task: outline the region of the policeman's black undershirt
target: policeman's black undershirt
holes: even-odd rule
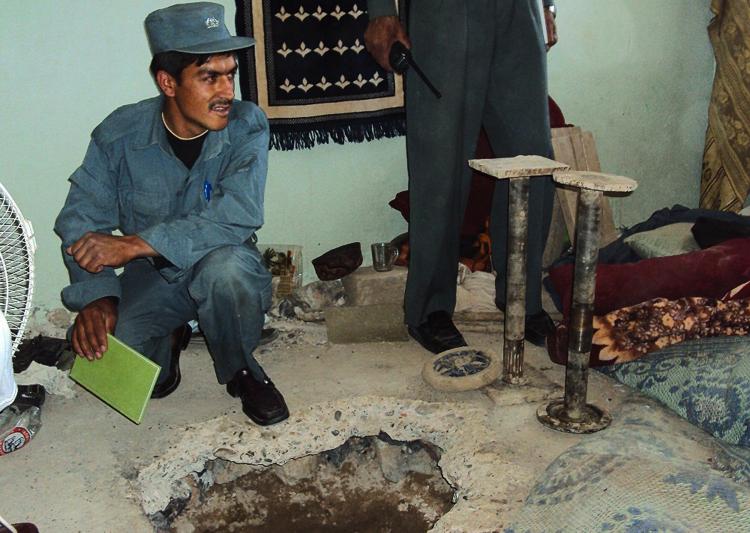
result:
[[[169,130],[165,128],[166,130],[168,141],[174,153],[183,163],[190,170],[200,154],[206,135],[204,134],[196,138],[184,140],[173,135]]]
[[[171,130],[167,124],[163,112],[162,115],[162,121],[166,131],[168,141],[174,153],[183,163],[190,170],[200,154],[208,130],[194,137],[188,139],[177,136]]]

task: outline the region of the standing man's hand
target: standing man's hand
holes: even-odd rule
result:
[[[411,48],[411,43],[405,29],[397,16],[385,16],[372,19],[369,23],[364,35],[366,48],[370,53],[378,64],[387,71],[392,71],[389,59],[389,54],[392,44],[396,41],[401,41],[407,48]]]
[[[71,340],[73,349],[75,353],[86,358],[91,361],[101,358],[108,346],[107,339],[107,333],[114,334],[118,317],[117,300],[112,297],[105,297],[93,301],[84,307],[76,317]]]
[[[88,232],[77,241],[66,249],[66,253],[72,256],[80,267],[91,273],[100,273],[106,266],[115,268],[123,266],[135,258],[144,257],[153,257],[158,255],[149,244],[136,235],[124,236],[117,236],[100,233]]]
[[[544,8],[544,15],[547,33],[547,51],[558,42],[558,36],[556,26],[555,16],[555,12],[550,9]]]

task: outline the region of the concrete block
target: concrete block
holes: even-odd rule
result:
[[[377,272],[371,267],[360,268],[342,279],[346,296],[347,306],[361,306],[381,304],[395,304],[402,305],[408,268],[395,266],[391,271],[383,272]]]
[[[408,336],[404,322],[403,309],[401,303],[397,304],[383,304],[360,306],[331,307],[325,310],[325,320],[329,342],[336,344],[342,344],[376,342],[399,342],[408,340]]]

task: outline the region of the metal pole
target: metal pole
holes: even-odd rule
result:
[[[586,403],[588,370],[593,331],[592,322],[598,252],[601,192],[583,189],[578,194],[576,233],[576,249],[573,297],[569,328],[568,356],[565,385],[565,407],[568,415],[572,420],[580,419],[583,415]]]
[[[592,433],[605,428],[612,422],[609,414],[593,405],[586,403],[588,371],[593,332],[593,310],[598,252],[601,191],[579,189],[576,228],[576,255],[572,306],[569,326],[568,359],[566,367],[565,394],[563,400],[556,400],[538,409],[537,416],[542,424],[556,430],[573,433]]]
[[[504,329],[503,380],[514,385],[523,382],[524,339],[525,333],[526,283],[526,251],[528,231],[528,213],[529,177],[510,178],[509,189],[509,221],[506,289],[506,303]]]

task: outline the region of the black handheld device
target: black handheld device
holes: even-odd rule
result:
[[[393,71],[399,74],[404,74],[408,69],[411,66],[417,74],[437,98],[441,98],[441,94],[430,81],[414,60],[409,50],[399,41],[395,41],[392,45],[389,54],[389,62]]]

